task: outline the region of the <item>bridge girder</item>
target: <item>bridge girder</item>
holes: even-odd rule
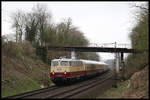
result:
[[[135,53],[134,49],[121,48],[117,48],[103,47],[60,47],[48,46],[48,48],[47,46],[48,50],[54,50],[63,51],[61,50],[66,51],[72,51],[79,52],[77,51],[82,52],[103,52],[114,53],[118,52],[119,54],[119,52],[126,53]]]

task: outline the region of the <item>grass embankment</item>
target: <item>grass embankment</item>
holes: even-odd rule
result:
[[[149,75],[148,77],[149,73],[149,66],[146,66],[145,68],[140,71],[137,72],[133,74],[130,78],[130,79],[127,80],[122,82],[118,82],[117,87],[118,88],[112,88],[108,90],[101,96],[97,97],[98,98],[116,98],[114,99],[121,98],[125,98],[123,99],[131,98],[135,98],[142,99],[140,98],[148,99],[149,97]]]
[[[17,44],[12,42],[7,42],[9,43],[3,43],[2,46],[2,97],[4,97],[21,93],[25,92],[30,91],[41,88],[41,85],[48,86],[52,84],[51,80],[50,82],[49,71],[49,66],[45,64],[37,57],[35,53],[35,49],[28,43]]]
[[[121,98],[123,93],[127,87],[129,83],[130,82],[126,81],[124,82],[118,82],[117,87],[118,88],[113,88],[113,87],[108,90],[105,92],[104,93],[102,96],[98,96],[97,98]]]
[[[123,98],[133,98],[144,99],[148,99],[149,97],[149,66],[145,66],[145,68],[140,71],[137,72],[133,74],[131,78],[130,79],[130,84],[129,88],[126,89],[123,95]]]
[[[2,97],[4,97],[17,94],[26,92],[31,91],[37,89],[41,88],[40,87],[40,84],[39,84],[35,81],[31,79],[25,78],[27,79],[22,80],[24,81],[16,80],[15,80],[11,83],[5,84],[5,86],[3,87],[5,87],[2,91]],[[13,83],[15,84],[12,84]]]

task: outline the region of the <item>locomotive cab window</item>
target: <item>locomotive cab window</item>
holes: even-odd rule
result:
[[[61,61],[61,66],[69,66],[69,62],[67,61]]]
[[[71,61],[71,66],[74,67],[76,66],[76,62],[75,61]]]
[[[52,66],[58,66],[58,61],[52,61]]]

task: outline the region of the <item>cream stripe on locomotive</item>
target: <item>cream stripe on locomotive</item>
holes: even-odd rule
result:
[[[95,73],[94,70],[99,70],[97,69],[101,70],[104,70],[106,68],[107,70],[107,67],[105,63],[93,61],[87,60],[81,60],[65,59],[54,59],[53,61],[52,59],[51,72],[75,72],[86,71],[88,73]]]
[[[67,59],[68,60],[64,59],[56,59],[52,61],[51,68],[51,72],[66,72],[64,71],[69,72],[71,72],[84,71],[85,69],[83,64],[82,61],[77,60],[73,60]]]

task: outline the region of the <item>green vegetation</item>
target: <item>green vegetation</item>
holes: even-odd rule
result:
[[[146,66],[145,68],[133,74],[131,78],[130,79],[130,85],[126,89],[123,94],[122,97],[125,98],[131,98],[144,99],[148,99],[149,97],[149,75],[148,75],[149,73],[148,68],[149,70],[149,66]]]
[[[104,92],[105,93],[101,95],[96,98],[105,98],[120,99],[118,98],[128,99],[132,98],[133,99],[137,98],[138,99],[148,99],[149,95],[149,79],[148,81],[149,77],[148,75],[149,71],[148,70],[149,66],[146,66],[145,68],[133,74],[131,78],[128,80],[120,82],[120,80],[117,84],[117,88],[111,88],[108,90]]]
[[[149,32],[148,34],[149,30],[149,26],[148,28],[149,22],[149,16],[148,7],[148,3],[145,4],[140,6],[136,6],[138,11],[138,16],[136,16],[136,20],[137,22],[133,28],[132,29],[130,35],[132,46],[132,48],[138,51],[140,51],[143,53],[130,54],[127,58],[125,62],[126,65],[125,76],[126,79],[130,78],[133,73],[138,71],[139,70],[143,69],[147,64],[148,66],[148,57],[149,53],[148,51],[149,45],[148,41],[149,43],[149,37],[148,39]]]
[[[84,33],[75,26],[73,25],[72,20],[71,18],[66,18],[62,20],[62,21],[58,23],[54,23],[52,20],[52,15],[48,10],[46,6],[47,5],[41,5],[39,4],[34,7],[33,8],[31,12],[25,13],[19,11],[13,14],[12,17],[13,22],[12,26],[16,31],[16,43],[21,43],[24,41],[29,41],[32,45],[32,46],[36,48],[48,46],[87,46],[89,45],[89,41],[88,40],[84,35]],[[37,56],[40,56],[42,60],[46,63],[47,62],[46,59],[49,58],[49,60],[50,60],[57,57],[57,58],[61,56],[70,56],[70,53],[68,52],[61,52],[57,53],[52,51],[50,53],[54,55],[45,56],[45,52],[43,53],[39,53],[41,54]],[[98,54],[94,52],[86,53],[87,52],[81,53],[82,52],[77,52],[77,57],[83,59],[88,59],[100,61]],[[37,52],[40,52],[38,49]]]
[[[138,6],[133,6],[136,7],[138,11],[138,15],[136,17],[136,22],[137,22],[133,28],[132,29],[130,35],[131,42],[132,44],[132,48],[136,50],[136,51],[140,51],[141,53],[130,54],[125,61],[125,77],[126,81],[122,82],[120,82],[117,84],[117,88],[112,88],[105,92],[102,96],[96,98],[99,98],[137,98],[148,98],[148,70],[149,68],[148,63],[148,59],[149,51],[148,53],[149,45],[149,36],[148,38],[149,32],[149,26],[148,28],[149,22],[149,16],[148,7],[148,3],[145,3],[145,4]],[[128,87],[129,82],[127,79],[131,80],[130,81],[130,85]]]
[[[130,82],[127,81],[123,82],[119,82],[117,85],[118,88],[111,88],[105,92],[104,93],[102,96],[96,97],[99,98],[114,98],[112,99],[117,98],[121,98],[123,93],[127,87],[129,83]]]
[[[39,84],[34,80],[28,78],[24,79],[22,81],[18,81],[16,78],[13,82],[14,85],[13,86],[10,82],[9,84],[7,83],[3,83],[4,86],[2,87],[4,87],[2,91],[2,97],[5,97],[17,94],[31,91],[37,89],[41,88],[40,87],[40,84]]]
[[[145,4],[138,6],[134,6],[137,8],[138,12],[136,18],[137,23],[135,25],[132,29],[130,35],[131,42],[132,44],[132,48],[136,50],[136,51],[140,51],[141,53],[130,54],[125,61],[125,77],[126,81],[122,82],[120,82],[117,84],[117,88],[112,88],[105,92],[103,96],[97,97],[100,98],[148,98],[148,70],[149,68],[148,63],[148,59],[149,51],[148,53],[149,45],[149,36],[148,38],[149,32],[149,26],[148,28],[149,22],[149,16],[148,7],[148,3],[145,3]],[[128,78],[130,81],[130,86],[128,89],[127,87],[129,83]],[[135,73],[136,72],[138,73]]]
[[[47,9],[45,5],[38,5],[34,7],[33,7],[32,11],[27,13],[26,13],[19,11],[13,14],[12,15],[12,22],[13,20],[12,26],[15,30],[15,41],[8,41],[7,37],[3,36],[2,37],[2,97],[4,97],[17,94],[41,88],[41,84],[43,86],[49,86],[54,84],[51,82],[49,73],[50,69],[50,61],[53,59],[58,58],[61,56],[70,56],[72,52],[61,51],[55,52],[57,51],[47,51],[46,48],[42,49],[39,49],[39,48],[47,46],[88,46],[89,42],[82,32],[75,26],[72,23],[72,22],[71,18],[64,19],[62,22],[56,24],[52,23],[51,14]],[[77,52],[77,58],[84,59],[88,59],[100,61],[99,57],[97,53],[86,53]]]
[[[36,57],[36,53],[35,50],[30,43],[20,43],[22,44],[11,42],[3,42],[2,45],[2,97],[8,96],[12,95],[29,91],[36,89],[39,89],[41,85],[45,86],[49,86],[54,84],[50,81],[49,72],[49,66],[43,63],[37,55]]]

